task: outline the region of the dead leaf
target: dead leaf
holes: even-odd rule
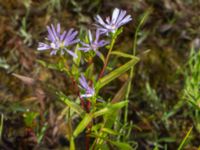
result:
[[[35,84],[35,80],[32,78],[25,76],[14,73],[12,73],[12,75],[24,82],[26,84],[31,85]]]

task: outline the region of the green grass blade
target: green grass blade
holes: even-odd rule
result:
[[[2,138],[3,128],[3,124],[4,118],[3,114],[1,114],[0,127],[0,142]]]
[[[191,130],[189,130],[184,138],[178,148],[178,150],[182,150],[184,145],[189,137],[190,134],[193,128],[192,126],[190,129]]]

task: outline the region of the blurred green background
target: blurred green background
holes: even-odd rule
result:
[[[3,130],[0,129],[1,138],[0,147],[13,149],[34,149],[36,141],[35,136],[40,137],[42,134],[43,142],[36,148],[45,149],[60,149],[67,146],[69,141],[63,136],[67,133],[60,109],[64,107],[56,100],[55,92],[57,88],[67,93],[71,90],[66,88],[69,82],[65,75],[48,69],[42,66],[37,60],[42,59],[50,62],[54,62],[56,57],[51,58],[48,53],[38,53],[37,50],[38,41],[42,41],[46,33],[46,26],[52,23],[55,24],[60,22],[63,29],[68,29],[72,27],[82,32],[88,28],[93,28],[94,16],[100,14],[105,17],[111,14],[115,7],[126,10],[133,17],[133,21],[126,25],[123,32],[118,39],[115,49],[131,53],[135,31],[142,17],[145,13],[150,12],[139,32],[137,44],[137,56],[140,57],[140,61],[136,66],[135,75],[133,81],[133,89],[131,92],[129,110],[129,121],[132,121],[135,127],[131,134],[131,140],[138,142],[138,149],[167,149],[172,150],[177,148],[191,127],[193,127],[192,132],[185,145],[185,149],[192,150],[198,149],[200,142],[200,85],[200,59],[198,50],[200,49],[200,0],[92,0],[0,0],[0,106],[1,120],[3,117]],[[104,96],[114,96],[117,90],[127,78],[127,73],[119,78],[119,80],[108,87],[102,92]],[[118,60],[113,59],[112,64],[122,65],[126,60]],[[37,130],[37,135],[33,134],[33,129]]]

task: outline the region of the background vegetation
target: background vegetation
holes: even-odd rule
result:
[[[116,45],[116,49],[130,54],[132,51],[134,36],[137,28],[143,16],[148,13],[138,33],[137,48],[136,54],[140,59],[136,66],[135,74],[133,80],[133,87],[130,94],[130,99],[128,111],[128,121],[132,122],[133,128],[130,132],[129,140],[135,143],[137,149],[183,149],[194,150],[199,148],[200,142],[200,77],[200,10],[199,12],[200,4],[199,0],[167,0],[163,1],[153,0],[69,0],[45,0],[41,1],[37,0],[0,0],[0,110],[1,118],[0,125],[1,149],[63,149],[69,147],[69,142],[65,136],[68,131],[63,115],[64,105],[58,100],[55,91],[60,88],[63,93],[68,94],[73,91],[73,87],[69,87],[70,82],[63,73],[48,69],[42,65],[38,60],[42,59],[53,63],[57,57],[52,58],[46,53],[38,53],[36,50],[38,43],[46,34],[46,26],[52,23],[56,23],[61,22],[63,27],[68,28],[72,27],[84,31],[88,26],[92,28],[93,19],[94,15],[100,13],[105,16],[111,13],[115,7],[127,10],[134,20],[124,28],[124,32],[117,41]],[[123,74],[119,79],[108,86],[101,91],[102,97],[114,97],[118,90],[128,78],[128,74]],[[127,59],[112,59],[111,65],[122,65]],[[80,135],[76,142],[78,143],[80,149],[84,147],[83,136]]]

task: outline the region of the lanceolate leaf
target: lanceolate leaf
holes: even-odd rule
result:
[[[82,120],[78,125],[75,130],[73,134],[74,137],[77,137],[88,125],[92,120],[93,116],[92,114],[85,114],[84,118]]]
[[[113,130],[108,128],[103,128],[102,131],[107,133],[110,134],[115,135],[119,135],[119,132]]]
[[[133,149],[129,144],[121,142],[117,142],[111,141],[110,142],[117,147],[122,150],[133,150]]]
[[[106,137],[108,133],[104,132],[103,131],[102,129],[105,128],[106,128],[110,129],[113,125],[116,120],[118,114],[118,110],[119,110],[123,107],[127,105],[128,101],[121,101],[123,102],[114,103],[116,104],[111,104],[102,109],[98,111],[93,114],[95,118],[96,117],[103,115],[104,115],[103,118],[105,122],[104,123],[104,124],[100,130],[99,135],[101,138],[98,138],[97,143],[97,145],[101,146],[102,145],[104,140],[102,138],[106,138]]]
[[[122,57],[134,59],[138,59],[138,58],[130,54],[128,54],[118,51],[112,51],[111,53],[112,55],[116,55]]]
[[[60,93],[58,94],[61,100],[62,101],[67,105],[78,114],[79,114],[80,116],[84,114],[82,113],[86,113],[85,112],[79,105],[72,101],[67,98],[64,94]]]
[[[81,59],[81,52],[78,50],[79,46],[77,45],[75,49],[75,53],[79,56],[77,58],[73,58],[74,63],[78,66],[80,65]]]
[[[118,68],[113,71],[104,77],[100,79],[98,83],[97,84],[97,88],[99,89],[103,87],[107,84],[111,82],[111,81],[115,79],[128,70],[136,64],[139,60],[136,56],[135,58],[131,59],[130,61]]]
[[[94,118],[102,115],[108,114],[112,114],[114,111],[118,110],[127,105],[128,101],[121,101],[123,102],[114,103],[116,104],[111,104],[102,109],[98,111],[93,114],[94,116]]]

